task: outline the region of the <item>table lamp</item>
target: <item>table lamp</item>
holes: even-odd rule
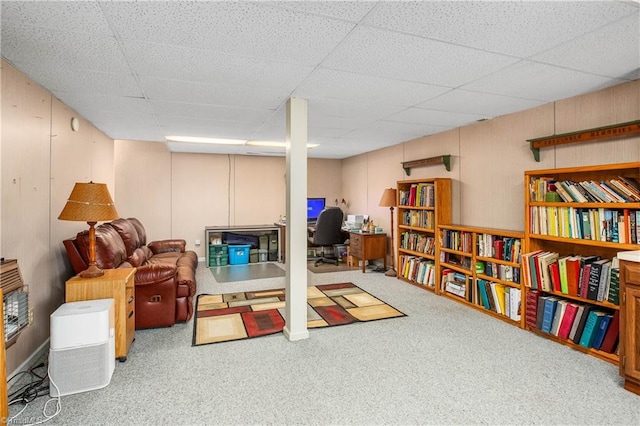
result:
[[[390,222],[391,230],[391,260],[390,267],[385,273],[386,276],[396,276],[397,274],[394,267],[394,259],[395,255],[394,246],[394,228],[393,211],[396,204],[396,189],[392,188],[385,189],[381,199],[378,206],[390,207],[390,214],[391,218]]]
[[[98,277],[104,275],[104,271],[96,266],[96,245],[95,226],[98,221],[105,221],[114,220],[119,218],[106,184],[90,182],[88,183],[76,183],[63,209],[58,218],[59,220],[78,221],[87,222],[89,226],[89,251],[88,256],[89,264],[88,268],[80,273],[79,277],[88,278]]]

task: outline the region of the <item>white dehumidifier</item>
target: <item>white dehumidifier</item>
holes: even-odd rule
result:
[[[78,393],[106,387],[109,383],[115,367],[115,328],[114,299],[99,299],[94,300],[66,303],[60,306],[50,317],[50,333],[49,376],[52,383],[50,387],[50,396],[55,397]]]

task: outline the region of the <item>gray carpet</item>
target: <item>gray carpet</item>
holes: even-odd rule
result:
[[[309,339],[290,343],[281,334],[220,345],[191,346],[193,321],[164,329],[138,330],[126,363],[118,363],[110,384],[104,389],[62,397],[62,413],[48,424],[69,425],[106,424],[114,425],[207,424],[239,425],[272,424],[356,425],[387,424],[404,425],[427,424],[506,424],[640,425],[640,397],[624,390],[617,367],[512,326],[450,300],[377,273],[363,273],[355,271],[308,275],[309,284],[350,281],[408,315],[399,319],[311,330]],[[285,277],[218,284],[204,265],[199,266],[197,278],[200,293],[217,293],[285,287]],[[34,422],[42,418],[42,409],[47,398],[39,398],[26,409],[21,418]],[[22,407],[12,405],[11,415]]]
[[[220,283],[225,282],[231,282],[280,277],[285,277],[285,270],[273,263],[267,262],[261,262],[259,263],[252,263],[240,265],[234,265],[211,267],[210,269],[215,278],[216,281]]]

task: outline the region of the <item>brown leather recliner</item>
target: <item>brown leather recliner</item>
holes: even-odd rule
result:
[[[141,222],[134,218],[122,219],[96,226],[96,265],[103,269],[110,269],[126,267],[135,267],[135,323],[137,329],[170,326],[176,322],[187,321],[193,316],[193,298],[196,293],[195,273],[198,262],[196,252],[185,250],[186,244],[185,240],[178,239],[154,241],[148,244],[145,229]],[[88,267],[88,230],[77,234],[76,238],[63,241],[74,271],[79,273]]]

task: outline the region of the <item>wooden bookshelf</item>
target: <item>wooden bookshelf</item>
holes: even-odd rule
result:
[[[638,232],[632,233],[631,215],[640,219],[640,203],[629,195],[619,194],[624,199],[613,201],[611,194],[603,200],[597,189],[607,191],[601,184],[611,187],[611,181],[620,181],[620,176],[640,182],[640,162],[528,171],[524,172],[525,228],[523,263],[526,263],[523,276],[524,292],[523,304],[537,295],[556,298],[578,306],[583,305],[612,316],[619,310],[616,287],[618,270],[616,256],[618,252],[640,249]],[[593,260],[593,256],[613,260],[605,270],[613,271],[613,285],[609,271],[603,278],[603,287],[600,298],[586,297],[581,288],[589,284],[585,271],[590,272],[589,259]],[[599,350],[575,342],[569,338],[562,338],[550,333],[541,331],[534,323],[532,311],[528,322],[525,318],[525,328],[540,335],[617,365],[620,360],[615,349],[611,352]],[[562,264],[568,260],[574,262],[573,276],[578,278],[564,278],[560,289],[556,288],[557,279],[532,277],[536,269],[553,272],[546,263],[556,263],[553,259],[540,261],[544,256],[530,254],[537,251],[558,254],[558,263],[560,270],[567,267]],[[584,199],[580,203],[574,191],[580,193]],[[598,283],[597,276],[591,287],[597,289]],[[561,287],[570,281],[574,284]],[[640,228],[640,222],[634,226]]]
[[[520,306],[524,295],[521,280],[521,256],[524,236],[523,232],[457,225],[438,225],[439,271],[438,291],[440,294],[519,327],[524,326]]]
[[[427,290],[437,292],[437,279],[440,275],[439,270],[438,249],[437,226],[441,224],[447,224],[451,222],[451,178],[434,178],[430,179],[403,180],[397,182],[397,222],[395,247],[397,247],[397,278]],[[417,273],[418,269],[421,273],[419,278]]]

